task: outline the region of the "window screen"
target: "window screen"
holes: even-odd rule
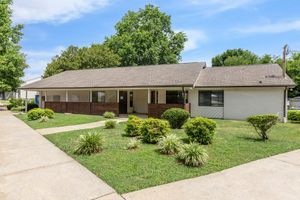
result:
[[[224,106],[224,91],[199,91],[198,99],[199,103],[199,106],[209,106],[220,107]]]

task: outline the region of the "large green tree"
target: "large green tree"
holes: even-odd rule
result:
[[[61,72],[68,70],[89,69],[96,68],[115,67],[120,64],[120,57],[111,50],[107,46],[98,44],[94,44],[89,47],[85,47],[79,48],[75,46],[70,46],[64,51],[59,55],[55,56],[49,64],[48,64],[44,73],[44,77],[48,77]]]
[[[212,66],[215,67],[222,66],[226,66],[245,65],[256,64],[260,63],[260,61],[259,56],[248,50],[244,50],[244,49],[239,48],[237,49],[230,49],[212,58]]]
[[[25,62],[25,56],[20,52],[21,48],[19,44],[20,40],[22,36],[22,31],[23,25],[17,25],[13,26],[11,16],[12,16],[12,12],[10,8],[12,1],[10,0],[0,0],[0,91],[15,91],[19,87],[21,83],[21,79],[24,75],[24,70],[27,66]]]
[[[294,53],[287,61],[287,74],[293,79],[296,84],[296,87],[289,91],[289,97],[293,97],[300,96],[300,53]]]
[[[160,11],[159,8],[152,5],[146,5],[146,7],[136,12],[130,11],[115,25],[116,33],[110,37],[106,39],[105,43],[115,52],[121,57],[121,65],[124,66],[138,65],[157,64],[178,63],[181,59],[180,53],[184,48],[184,44],[187,40],[186,35],[182,32],[175,33],[172,29],[171,24],[171,17],[168,15]]]

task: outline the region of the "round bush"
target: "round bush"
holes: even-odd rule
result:
[[[289,110],[288,113],[288,120],[295,121],[300,121],[300,110]]]
[[[152,118],[148,118],[142,122],[141,128],[141,132],[142,136],[144,142],[149,143],[157,143],[161,137],[165,136],[169,134],[171,130],[170,131],[170,126],[168,122],[169,121],[157,119]]]
[[[115,113],[106,111],[103,115],[104,117],[105,118],[110,119],[115,118]]]
[[[158,145],[158,149],[161,153],[169,155],[175,154],[179,151],[181,147],[181,143],[178,137],[174,134],[171,134],[164,137],[159,141]]]
[[[199,142],[201,144],[208,144],[212,143],[213,138],[214,138],[216,126],[216,122],[210,119],[199,117],[195,118],[194,118],[185,123],[184,127],[185,133],[189,136],[191,140]]]
[[[94,132],[90,132],[85,135],[81,135],[79,136],[79,140],[77,148],[75,151],[76,154],[89,155],[100,152],[102,150],[104,141],[102,136],[100,133]]]
[[[45,113],[44,117],[45,116],[47,116],[49,118],[53,118],[54,116],[54,111],[50,109],[46,109],[48,108],[44,109]]]
[[[40,108],[35,108],[31,110],[27,113],[27,116],[30,121],[31,120],[35,120],[39,119],[43,116],[45,116],[45,110]]]
[[[198,167],[204,165],[207,161],[209,156],[208,156],[207,152],[204,148],[199,145],[195,143],[190,143],[192,144],[186,144],[182,147],[177,156],[177,159],[184,164],[188,166],[194,167]]]
[[[105,121],[105,128],[108,129],[114,129],[115,128],[117,123],[115,122],[117,121],[109,120],[107,121]]]
[[[247,120],[255,129],[257,133],[258,133],[262,140],[268,140],[268,136],[267,131],[277,123],[279,119],[278,115],[271,114],[267,114],[265,115],[257,115],[248,117]]]
[[[133,137],[141,135],[140,129],[141,129],[142,120],[141,119],[134,115],[130,115],[128,120],[126,124],[125,131],[125,135],[128,136]]]
[[[162,114],[161,118],[166,120],[169,121],[171,128],[175,129],[176,128],[181,128],[183,125],[188,119],[190,115],[189,112],[183,109],[179,108],[172,108],[167,110]]]

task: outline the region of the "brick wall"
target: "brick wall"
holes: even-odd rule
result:
[[[149,117],[160,118],[164,111],[171,108],[182,108],[190,112],[190,108],[189,104],[184,104],[186,105],[180,104],[148,104],[148,115]]]

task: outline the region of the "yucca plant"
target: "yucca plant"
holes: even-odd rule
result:
[[[100,152],[102,150],[104,141],[103,138],[103,137],[100,133],[94,132],[88,132],[88,133],[84,135],[80,135],[79,138],[77,149],[75,151],[76,154],[89,155]]]
[[[177,159],[184,164],[188,166],[197,167],[204,165],[207,161],[209,156],[208,155],[206,150],[198,144],[196,143],[190,143],[192,144],[187,144],[183,145],[177,156]]]
[[[108,129],[114,129],[116,127],[117,123],[117,122],[112,120],[108,120],[106,121],[105,122],[105,128]]]
[[[175,134],[171,134],[164,137],[159,141],[158,145],[158,149],[161,153],[169,155],[175,154],[179,151],[181,147],[181,143],[179,139]]]
[[[40,123],[47,122],[49,121],[49,118],[46,116],[42,116],[39,120]]]
[[[140,141],[136,139],[131,139],[129,143],[127,144],[126,149],[130,150],[134,150],[138,148],[139,148],[140,144]]]

